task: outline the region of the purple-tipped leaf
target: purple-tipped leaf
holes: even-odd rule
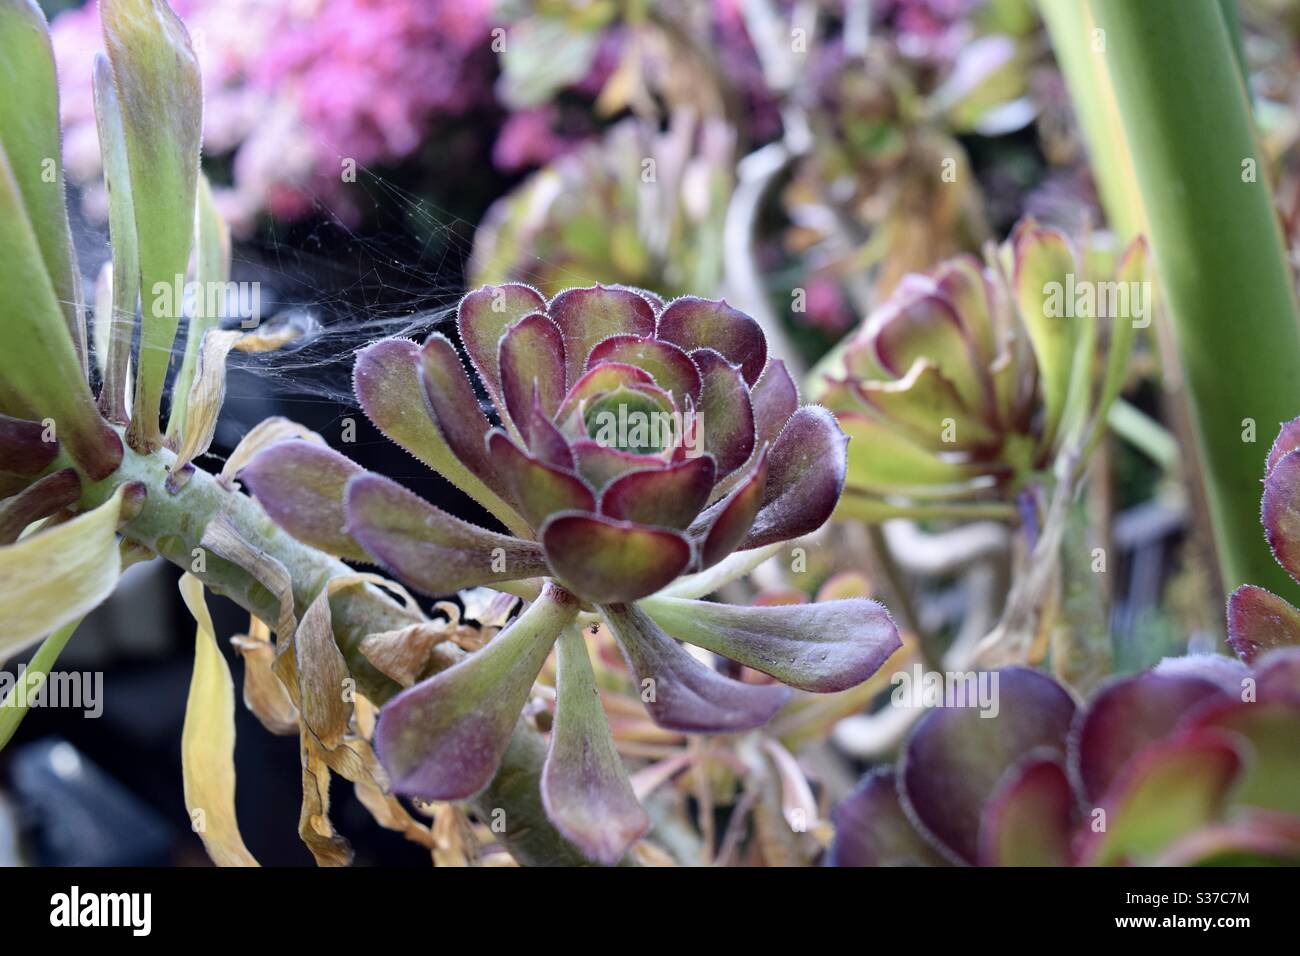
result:
[[[919,722],[905,745],[900,771],[902,800],[913,819],[958,859],[972,864],[978,859],[980,815],[1007,770],[1040,748],[1061,760],[1065,755],[1065,742],[1076,705],[1068,693],[1051,678],[1029,668],[1017,667],[971,674],[941,707],[930,710]],[[980,706],[980,680],[990,693],[987,707]],[[956,691],[965,691],[965,706],[956,706]]]
[[[731,307],[724,301],[714,301],[687,295],[675,300],[666,307],[659,318],[657,338],[675,343],[690,353],[702,348],[718,352],[732,364],[740,367],[746,383],[752,385],[757,381],[767,362],[767,345],[762,329],[753,318]]]
[[[789,419],[800,406],[798,389],[782,360],[775,359],[770,361],[751,392],[751,401],[756,427],[756,445],[760,447],[775,441]]]
[[[704,455],[697,458],[690,458],[663,468],[628,473],[610,483],[603,491],[600,501],[600,512],[609,517],[636,523],[683,530],[690,525],[706,502],[714,485],[715,466],[711,456]]]
[[[657,386],[672,393],[679,407],[684,406],[687,395],[693,404],[698,404],[702,385],[699,371],[688,354],[677,345],[656,339],[631,335],[617,335],[598,343],[592,350],[587,360],[588,369],[607,362],[631,365],[645,370],[653,379]]]
[[[662,596],[646,599],[640,607],[669,635],[773,676],[783,683],[803,690],[824,693],[846,690],[870,678],[901,645],[898,632],[886,609],[877,602],[863,599],[839,600],[812,604],[748,607]]]
[[[1233,651],[1247,664],[1252,664],[1261,653],[1275,647],[1300,646],[1300,611],[1284,599],[1264,589],[1251,585],[1242,585],[1230,596],[1227,607],[1228,642]]]
[[[575,599],[552,587],[485,647],[446,670],[394,697],[382,708],[375,734],[375,749],[397,793],[429,800],[460,800],[472,796],[488,784],[495,773],[535,681],[558,635],[572,620],[579,608]]]
[[[667,636],[647,614],[635,605],[609,604],[600,608],[632,671],[646,706],[655,722],[665,728],[687,732],[735,732],[752,729],[766,723],[787,700],[791,691],[776,684],[760,685],[743,683],[723,676],[698,661],[678,643]]]
[[[52,473],[38,480],[15,495],[0,502],[0,545],[8,545],[16,541],[27,526],[73,505],[79,500],[81,492],[81,481],[75,469],[67,468]]]
[[[500,342],[508,327],[531,313],[544,313],[547,305],[541,294],[531,287],[517,283],[509,283],[498,286],[486,286],[469,293],[462,299],[458,307],[457,322],[461,340],[472,363],[493,399],[498,402],[503,400],[498,360]]]
[[[764,447],[760,451],[752,469],[726,496],[708,508],[691,528],[692,535],[701,541],[699,545],[698,565],[700,569],[708,568],[725,558],[740,545],[750,530],[761,506],[767,477],[769,455],[768,448]]]
[[[829,411],[818,406],[802,406],[790,419],[770,451],[761,505],[748,534],[738,548],[749,549],[795,538],[816,530],[831,516],[844,486],[847,465],[846,448],[848,440]]]
[[[938,295],[923,295],[899,306],[890,319],[879,328],[873,341],[880,364],[896,377],[904,376],[918,359],[927,359],[947,381],[951,382],[965,407],[971,410],[987,408],[992,397],[991,387],[978,360],[974,345],[949,302]]]
[[[339,453],[315,443],[302,440],[291,440],[274,444],[261,451],[239,473],[239,477],[275,523],[306,544],[332,554],[354,560],[370,561],[370,556],[344,529],[347,522],[344,500],[345,487],[351,478],[364,472],[362,468]]]
[[[560,582],[587,600],[602,603],[624,603],[654,593],[673,581],[687,566],[691,557],[690,545],[684,535],[667,529],[646,527],[595,515],[572,512],[553,516],[541,529],[540,537],[551,571]]]
[[[566,392],[565,354],[563,341],[559,328],[543,314],[530,314],[509,328],[501,340],[499,358],[502,397],[509,416],[523,432],[522,422],[526,419],[534,400],[539,401],[547,417],[555,415]]]
[[[732,365],[720,354],[711,350],[700,350],[691,354],[700,370],[703,383],[696,421],[687,423],[688,445],[702,448],[716,459],[718,480],[724,478],[748,461],[755,447],[756,436],[754,414],[748,390],[739,367]]]
[[[1300,581],[1300,450],[1293,450],[1279,458],[1270,470],[1264,482],[1265,488],[1262,503],[1262,519],[1267,539],[1277,560],[1293,577]]]
[[[1200,730],[1161,741],[1141,753],[1126,769],[1097,808],[1089,808],[1094,819],[1105,819],[1105,829],[1086,829],[1078,854],[1081,865],[1146,864],[1175,842],[1215,821],[1242,767],[1242,755],[1229,736],[1214,731]]]
[[[1098,690],[1085,712],[1081,711],[1072,730],[1070,746],[1072,764],[1085,798],[1099,801],[1129,761],[1144,748],[1168,735],[1194,708],[1209,701],[1229,699],[1216,683],[1197,676],[1173,675],[1145,672],[1136,676],[1117,679]]]
[[[583,636],[572,627],[560,634],[557,652],[557,702],[550,743],[541,778],[541,792],[548,818],[566,838],[575,843],[588,857],[606,866],[616,863],[649,828],[651,821],[632,790],[622,759],[618,753],[601,702]]]
[[[1278,694],[1281,673],[1259,681],[1256,700],[1237,700],[1206,708],[1196,715],[1194,723],[1201,730],[1229,735],[1239,746],[1244,739],[1245,760],[1230,796],[1233,806],[1280,813],[1300,818],[1300,703],[1291,687]]]
[[[508,499],[509,494],[488,453],[486,440],[490,425],[480,406],[464,367],[451,342],[437,332],[429,336],[420,352],[420,375],[427,401],[439,430],[456,458],[496,494]]]
[[[365,414],[384,435],[469,495],[516,533],[523,533],[527,526],[502,498],[471,472],[455,455],[428,410],[420,377],[420,347],[407,339],[387,339],[370,345],[358,355],[354,369],[354,391]]]
[[[599,492],[613,481],[624,475],[634,472],[666,467],[666,462],[658,456],[638,454],[603,445],[594,440],[584,439],[574,443],[571,447],[577,471],[592,488]]]
[[[835,838],[829,853],[829,865],[840,867],[861,867],[942,866],[948,863],[945,857],[912,826],[899,801],[894,772],[889,768],[880,768],[868,774],[845,800],[837,806],[832,815],[835,826]]]
[[[532,542],[488,531],[449,515],[388,479],[367,472],[352,479],[345,489],[347,532],[380,564],[410,586],[436,597],[470,587],[544,575],[548,571],[540,548]]]
[[[1265,473],[1271,472],[1274,466],[1286,455],[1300,448],[1300,417],[1283,424],[1271,448],[1267,459]]]
[[[0,472],[7,472],[18,476],[31,477],[40,473],[53,461],[59,450],[58,442],[50,435],[50,441],[45,440],[50,430],[43,423],[15,418],[0,414]]]
[[[640,385],[654,385],[653,380],[649,373],[634,366],[621,363],[607,362],[593,368],[574,382],[555,416],[556,421],[563,425],[578,411],[582,404],[602,394],[615,391],[622,387],[632,387]]]
[[[553,513],[568,511],[596,511],[596,499],[590,488],[574,473],[562,470],[532,457],[517,447],[504,432],[494,428],[487,441],[494,465],[502,477],[516,507],[533,528],[540,528]]]
[[[631,290],[598,286],[567,290],[556,295],[550,302],[549,313],[564,335],[568,380],[575,383],[586,366],[588,356],[594,346],[611,336],[629,334],[644,337],[653,336],[655,329],[655,313],[649,301]]]
[[[530,454],[542,461],[553,466],[568,470],[575,470],[576,464],[568,442],[542,407],[539,396],[535,394],[528,415],[523,423],[518,423],[522,432]]]

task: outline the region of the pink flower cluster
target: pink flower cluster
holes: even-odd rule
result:
[[[223,210],[236,229],[247,229],[262,210],[290,220],[308,212],[317,198],[343,219],[355,214],[354,194],[344,188],[343,161],[352,159],[358,167],[401,160],[426,140],[434,121],[490,104],[494,65],[490,49],[492,0],[181,0],[170,1],[190,30],[205,76],[205,154],[231,156],[233,184],[218,191]],[[100,171],[90,83],[92,55],[103,46],[97,3],[58,16],[51,27],[60,72],[68,170],[73,179],[94,187]],[[92,190],[89,204],[103,203]]]

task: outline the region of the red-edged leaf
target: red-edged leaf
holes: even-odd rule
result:
[[[563,333],[569,382],[576,382],[587,364],[587,357],[595,345],[611,336],[628,334],[645,337],[653,336],[655,328],[655,313],[649,302],[642,296],[629,290],[597,285],[593,287],[567,290],[555,296],[549,306],[549,314]]]
[[[714,350],[741,369],[745,382],[751,385],[757,381],[767,362],[767,345],[762,329],[753,318],[731,307],[725,302],[686,296],[675,300],[667,306],[659,317],[657,338],[675,343],[689,353],[701,349]]]
[[[611,482],[622,476],[633,472],[665,467],[667,462],[657,456],[637,454],[602,445],[592,439],[576,441],[571,447],[577,471],[592,488],[599,492]]]
[[[880,768],[865,776],[851,794],[834,810],[835,838],[829,853],[829,865],[840,867],[943,866],[949,861],[912,826],[900,804],[893,769]]]
[[[1300,611],[1284,599],[1264,589],[1251,585],[1242,585],[1230,596],[1227,607],[1228,644],[1246,664],[1252,664],[1260,654],[1271,648],[1287,646],[1300,646]]]
[[[560,582],[588,601],[603,603],[623,603],[654,593],[673,581],[687,566],[691,557],[690,545],[682,534],[665,529],[645,527],[600,516],[574,512],[554,516],[541,528],[540,537],[551,570]]]
[[[802,406],[790,419],[770,451],[761,504],[750,531],[738,548],[748,549],[795,538],[816,530],[831,516],[844,486],[847,465],[846,452],[847,439],[830,413],[819,406]]]
[[[1071,835],[1074,799],[1066,772],[1059,760],[1051,756],[1040,759],[1032,757],[1008,771],[984,810],[980,827],[980,864],[990,866],[1055,867],[1071,865]]]
[[[479,404],[472,385],[452,343],[439,333],[432,333],[420,351],[420,375],[425,395],[439,429],[456,458],[498,495],[508,498],[509,494],[500,476],[493,467],[486,446],[486,439],[490,425]]]
[[[1098,801],[1132,758],[1144,748],[1168,735],[1192,709],[1208,701],[1229,699],[1217,683],[1195,676],[1145,673],[1112,681],[1097,692],[1086,710],[1081,712],[1071,735],[1071,759],[1085,798]]]
[[[700,447],[714,457],[717,465],[717,478],[721,480],[745,463],[754,451],[756,436],[754,414],[748,390],[739,367],[731,365],[720,353],[708,349],[695,351],[692,356],[700,370],[703,385],[695,422],[687,424],[688,435],[691,426],[702,431],[702,443],[697,439],[686,441],[687,447]]]
[[[635,366],[649,373],[658,387],[672,393],[679,407],[684,407],[684,397],[689,396],[692,404],[698,404],[702,386],[699,371],[687,353],[673,343],[631,335],[617,335],[600,342],[592,350],[586,362],[589,370],[604,362],[611,362]]]
[[[517,425],[527,417],[534,399],[538,400],[548,417],[555,414],[566,392],[564,346],[559,328],[546,315],[530,314],[508,328],[500,343],[499,364],[502,391],[506,411]]]
[[[540,528],[552,514],[567,511],[596,511],[596,499],[590,488],[575,474],[542,462],[519,449],[504,432],[494,429],[489,436],[488,444],[495,466],[501,474],[517,508],[533,528]]]
[[[770,361],[750,393],[756,427],[756,445],[760,448],[776,439],[790,418],[799,407],[799,395],[797,387],[782,360],[776,359]]]
[[[706,510],[691,528],[692,537],[702,540],[699,546],[699,569],[708,568],[725,558],[737,548],[749,532],[762,504],[767,475],[769,454],[765,446],[760,452],[754,466],[741,482],[724,497]]]
[[[457,322],[461,340],[472,363],[494,401],[499,403],[503,400],[498,360],[500,342],[508,327],[531,313],[544,313],[546,309],[545,298],[532,287],[518,283],[508,283],[498,286],[486,286],[467,294],[458,305]]]
[[[1067,692],[1051,678],[1029,668],[1015,667],[971,676],[986,679],[997,709],[991,717],[968,697],[967,706],[942,706],[924,714],[906,743],[900,771],[902,799],[911,816],[958,859],[971,863],[977,862],[980,818],[984,807],[1008,769],[1041,748],[1045,753],[1064,759],[1065,742],[1076,704]]]
[[[1269,452],[1266,465],[1266,475],[1286,455],[1292,451],[1300,449],[1300,417],[1282,424],[1279,432]]]
[[[610,517],[636,523],[684,530],[694,520],[707,500],[714,483],[715,467],[712,457],[705,455],[653,470],[631,472],[611,482],[601,494],[600,512]]]
[[[1079,852],[1079,862],[1084,865],[1144,864],[1181,838],[1206,826],[1217,818],[1242,766],[1242,756],[1229,736],[1214,731],[1198,730],[1156,743],[1137,756],[1115,782],[1099,807],[1093,809],[1093,819],[1104,820],[1104,828],[1087,828]]]
[[[1264,482],[1265,488],[1262,503],[1262,518],[1267,539],[1277,560],[1293,577],[1300,581],[1300,450],[1293,450],[1279,458],[1270,470]]]

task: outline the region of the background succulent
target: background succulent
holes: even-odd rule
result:
[[[614,125],[600,138],[556,159],[492,206],[477,233],[468,271],[475,285],[526,280],[550,296],[576,283],[600,281],[638,286],[667,296],[714,293],[721,284],[723,268],[723,222],[733,182],[733,134],[719,120],[699,120],[681,111],[663,132],[643,121],[630,119]]]
[[[1300,803],[1294,783],[1300,764],[1300,648],[1281,648],[1261,657],[1252,671],[1232,658],[1215,655],[1168,659],[1153,670],[1106,683],[1085,707],[1078,706],[1069,691],[1044,674],[1021,667],[998,671],[999,710],[989,718],[974,708],[948,705],[928,712],[909,737],[897,767],[873,771],[836,813],[837,836],[831,858],[839,866],[974,864],[1030,866],[1229,863],[1300,860]]]
[[[1151,670],[1106,681],[1083,707],[1065,687],[1040,672],[1024,668],[997,670],[997,713],[986,715],[947,692],[940,706],[923,716],[906,742],[896,767],[872,771],[836,812],[837,838],[831,855],[837,865],[930,865],[950,862],[986,865],[1235,864],[1300,860],[1300,615],[1288,602],[1260,588],[1242,586],[1228,604],[1229,642],[1242,660],[1214,654],[1166,659]],[[1300,418],[1284,425],[1269,457],[1263,508],[1264,522],[1273,551],[1294,576],[1300,505]]]
[[[355,371],[356,395],[370,419],[386,434],[480,502],[513,533],[502,534],[459,520],[330,450],[308,442],[282,442],[264,450],[240,474],[271,516],[298,539],[346,558],[377,561],[405,583],[435,596],[478,585],[512,588],[532,599],[527,611],[482,650],[396,697],[382,710],[375,744],[398,792],[440,800],[467,798],[491,781],[546,657],[558,645],[559,697],[541,793],[558,828],[601,862],[616,861],[649,824],[632,794],[597,699],[578,614],[595,607],[618,641],[653,718],[663,726],[686,731],[738,731],[764,724],[788,698],[784,686],[735,681],[702,664],[672,638],[680,638],[805,690],[838,691],[866,680],[899,645],[897,633],[881,605],[859,599],[796,607],[740,608],[661,593],[683,573],[706,573],[734,551],[760,549],[813,531],[829,517],[843,482],[845,438],[822,407],[799,407],[796,389],[781,361],[768,361],[763,333],[752,319],[720,302],[684,297],[667,304],[641,291],[600,286],[567,290],[548,301],[530,287],[516,284],[479,289],[462,299],[457,316],[460,336],[499,426],[485,416],[455,345],[436,332],[421,346],[403,339],[382,340],[359,353]],[[686,422],[655,437],[605,427],[639,417]]]
[[[1081,457],[1122,384],[1136,329],[1150,319],[1128,295],[1146,295],[1146,309],[1151,309],[1143,244],[1134,242],[1112,273],[1109,257],[1092,251],[1082,256],[1064,235],[1026,220],[986,265],[968,256],[951,260],[925,276],[911,275],[822,368],[816,388],[847,434],[859,439],[851,446],[844,512],[869,519],[889,514],[891,501],[904,505],[1012,497],[1034,478],[1050,472],[1062,448]],[[1100,293],[1123,289],[1124,312],[1114,316],[1095,304]]]

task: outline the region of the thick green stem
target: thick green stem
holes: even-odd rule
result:
[[[1217,0],[1090,0],[1090,8],[1105,45],[1104,57],[1141,194],[1155,261],[1170,305],[1204,461],[1205,484],[1226,588],[1249,582],[1294,595],[1296,588],[1271,557],[1258,524],[1259,481],[1274,428],[1300,411],[1300,324],[1291,274],[1236,58],[1230,33]]]
[[[121,468],[106,481],[86,485],[81,507],[93,507],[105,501],[122,481],[141,481],[149,492],[141,513],[121,529],[124,537],[152,549],[183,569],[193,571],[211,591],[225,596],[274,627],[279,615],[278,601],[269,590],[241,568],[209,552],[203,553],[203,571],[194,571],[205,527],[217,517],[224,517],[250,543],[283,565],[292,579],[295,613],[300,617],[331,576],[355,573],[345,563],[296,541],[273,523],[252,498],[226,489],[207,473],[197,469],[183,488],[173,494],[164,485],[175,456],[163,449],[144,456],[127,448]],[[580,853],[548,822],[540,796],[539,781],[545,745],[540,734],[521,720],[497,776],[471,804],[490,821],[492,810],[503,809],[508,828],[498,837],[521,865],[552,865],[584,862]],[[381,704],[402,688],[375,669],[360,651],[361,641],[369,634],[401,628],[417,621],[420,617],[372,586],[339,589],[330,599],[335,636],[363,695]]]

